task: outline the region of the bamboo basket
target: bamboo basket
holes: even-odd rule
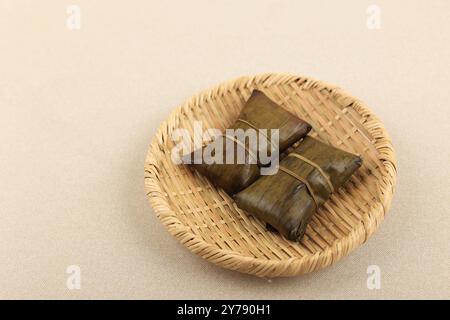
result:
[[[305,77],[280,74],[265,74],[250,77],[246,76],[230,81],[196,95],[179,107],[161,124],[152,141],[145,162],[145,187],[151,204],[158,217],[167,230],[192,252],[213,263],[225,268],[262,277],[294,276],[323,268],[334,263],[365,242],[380,224],[391,203],[396,181],[396,161],[392,143],[383,125],[365,104],[336,86]],[[175,165],[171,159],[171,150],[175,144],[170,137],[175,128],[187,128],[192,134],[194,120],[202,120],[204,128],[219,128],[224,129],[235,121],[245,101],[256,88],[262,91],[281,106],[313,125],[310,135],[336,147],[361,155],[364,161],[362,166],[344,186],[332,196],[313,218],[301,243],[289,241],[277,234],[266,230],[264,223],[238,208],[233,201],[223,190],[215,188],[209,181],[184,165]]]

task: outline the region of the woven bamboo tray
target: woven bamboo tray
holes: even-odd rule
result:
[[[172,235],[194,253],[215,264],[225,268],[262,277],[294,276],[329,266],[365,242],[380,224],[391,203],[396,180],[396,164],[394,150],[389,137],[383,125],[365,104],[335,86],[305,77],[279,74],[265,74],[252,77],[242,77],[225,83],[196,95],[175,110],[167,120],[162,123],[152,141],[145,163],[145,186],[151,204],[158,217]],[[313,127],[311,135],[339,148],[362,155],[363,165],[347,184],[338,191],[314,216],[301,243],[291,242],[272,232],[267,231],[262,222],[236,207],[235,203],[223,190],[217,189],[207,180],[184,165],[175,165],[171,160],[171,150],[174,145],[171,138],[172,131],[177,128],[186,128],[193,133],[193,120],[202,120],[204,128],[219,128],[224,129],[235,121],[244,103],[254,88],[261,90],[287,110],[309,122]]]

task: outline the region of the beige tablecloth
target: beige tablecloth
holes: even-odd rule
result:
[[[202,0],[190,1],[11,1],[0,3],[0,298],[234,298],[238,299],[317,298],[450,298],[449,247],[450,212],[448,208],[449,184],[450,21],[448,1],[231,1]],[[324,270],[296,278],[267,280],[240,274],[219,268],[190,253],[165,231],[148,204],[143,185],[143,163],[152,134],[174,107],[201,90],[231,78],[264,72],[285,72],[309,76],[337,84],[364,100],[383,121],[392,137],[397,152],[399,173],[398,185],[391,210],[377,233],[363,246],[336,264]],[[381,288],[369,290],[367,268],[371,265],[379,266]]]

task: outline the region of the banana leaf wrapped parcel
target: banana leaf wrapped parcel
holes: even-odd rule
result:
[[[189,164],[206,177],[215,185],[222,188],[230,195],[235,194],[251,184],[261,175],[261,169],[270,165],[271,160],[294,143],[307,135],[311,129],[311,125],[295,116],[274,102],[259,90],[254,90],[242,109],[238,118],[232,126],[226,130],[224,134],[218,137],[211,143],[185,157],[183,162]],[[222,162],[204,159],[205,152],[209,154],[215,159],[222,159]],[[256,132],[256,145],[249,137],[248,132]],[[262,154],[268,155],[264,159],[260,158]],[[196,159],[196,155],[200,155],[200,159]],[[244,154],[244,159],[238,156]]]
[[[252,129],[256,130],[263,129],[268,129],[267,138],[269,141],[271,129],[279,129],[279,143],[278,141],[279,152],[283,151],[302,138],[307,135],[312,128],[310,124],[294,115],[280,106],[269,98],[261,91],[257,90],[253,90],[252,94],[245,104],[236,122],[229,128],[234,129]],[[267,147],[267,151],[270,152],[270,143]]]
[[[359,156],[337,149],[308,136],[303,139],[298,146],[280,162],[277,174],[261,177],[248,187],[234,196],[237,206],[262,220],[275,229],[288,239],[300,241],[304,234],[307,225],[318,208],[324,204],[333,192],[338,190],[362,164],[362,160]]]

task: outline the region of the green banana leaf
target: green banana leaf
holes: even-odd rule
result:
[[[229,129],[240,129],[244,130],[253,129],[260,134],[260,138],[264,135],[265,139],[258,139],[256,148],[252,147],[248,139],[244,139],[243,143],[238,143],[231,139],[225,135],[217,138],[215,142],[218,145],[222,144],[222,159],[226,159],[226,150],[234,150],[234,159],[225,163],[192,163],[194,158],[194,152],[183,159],[183,163],[188,163],[199,172],[205,176],[215,185],[224,189],[229,195],[233,195],[253,183],[260,175],[261,167],[270,165],[270,163],[262,163],[260,156],[260,150],[264,151],[269,157],[274,156],[273,152],[278,150],[277,154],[282,152],[291,145],[305,136],[311,129],[311,125],[295,116],[278,105],[270,99],[262,92],[258,90],[254,90],[244,106],[237,120]],[[246,155],[246,161],[238,162],[238,151]],[[278,139],[274,139],[274,133],[273,129],[278,129]],[[208,146],[202,148],[202,154]],[[260,131],[260,129],[267,129],[267,131]]]
[[[288,239],[300,241],[303,236],[307,226],[313,215],[317,210],[329,198],[331,194],[340,188],[362,164],[362,159],[358,156],[330,146],[308,136],[286,157],[281,161],[278,172],[274,175],[262,176],[252,184],[234,196],[237,206],[262,220],[275,229]]]

